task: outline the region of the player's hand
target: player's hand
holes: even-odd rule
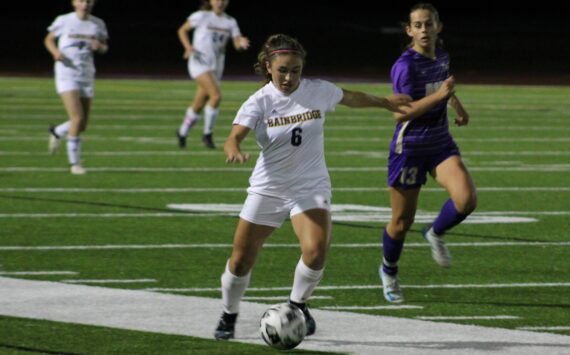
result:
[[[246,50],[249,48],[250,44],[250,42],[248,38],[243,36],[239,38],[238,48],[242,50]]]
[[[454,121],[457,126],[464,126],[468,124],[469,122],[469,115],[465,113],[465,114],[458,116]]]
[[[447,99],[452,95],[455,93],[455,77],[451,76],[445,80],[437,91],[437,94],[439,94],[441,98],[441,100]]]
[[[91,50],[102,54],[106,52],[107,51],[107,47],[105,43],[97,39],[92,39],[90,43]]]
[[[54,55],[53,53],[53,57],[54,61],[64,61],[66,59],[64,55],[58,49]]]
[[[189,59],[193,51],[192,49],[186,49],[183,54],[183,59],[187,60],[188,59]]]
[[[249,160],[249,154],[242,154],[241,152],[237,151],[235,152],[227,152],[226,155],[226,163],[231,164],[233,164],[237,163],[242,164]]]
[[[405,114],[407,113],[407,108],[411,107],[410,103],[413,99],[409,95],[403,94],[394,94],[384,98],[385,102],[384,107],[390,111]]]

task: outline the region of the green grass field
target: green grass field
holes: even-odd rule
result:
[[[226,166],[221,148],[238,107],[260,84],[252,82],[224,82],[221,114],[214,134],[219,149],[208,151],[200,143],[202,121],[192,130],[186,151],[178,149],[174,135],[194,91],[194,82],[161,80],[98,80],[90,125],[83,137],[82,159],[89,174],[77,177],[69,174],[64,144],[58,156],[47,154],[47,126],[65,121],[64,109],[50,79],[0,78],[0,276],[87,284],[99,280],[98,286],[135,289],[219,298],[219,279],[229,253],[236,220],[235,213],[174,210],[169,204],[201,204],[206,210],[214,204],[242,204],[255,159],[242,166]],[[421,195],[417,222],[409,236],[399,267],[407,304],[419,308],[368,310],[357,308],[385,305],[376,269],[381,258],[380,237],[387,213],[378,208],[389,206],[386,182],[387,149],[394,127],[389,112],[370,109],[350,109],[340,106],[326,118],[326,154],[333,185],[333,200],[336,205],[359,205],[370,212],[351,210],[334,215],[333,244],[324,278],[310,303],[313,308],[354,307],[354,312],[514,329],[526,329],[570,335],[570,87],[494,86],[459,85],[457,93],[472,117],[469,127],[451,128],[479,190],[479,204],[475,215],[480,223],[463,223],[446,236],[455,261],[451,269],[440,269],[431,258],[429,249],[418,232],[423,221],[435,216],[447,195],[430,180]],[[47,353],[270,353],[268,347],[53,322],[2,316],[0,311],[0,353],[42,352]],[[255,267],[247,298],[270,304],[285,300],[300,253],[289,221],[270,238]],[[338,83],[343,87],[387,96],[391,92],[388,84]],[[251,134],[242,147],[255,158],[258,150]]]

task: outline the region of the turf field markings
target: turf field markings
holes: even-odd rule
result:
[[[0,271],[0,276],[40,276],[61,275],[75,275],[79,274],[78,272],[68,271],[24,271],[6,272]]]
[[[332,310],[346,311],[359,310],[395,310],[418,309],[423,309],[423,306],[411,305],[385,305],[381,306],[330,306],[318,307],[319,309]]]
[[[267,301],[281,301],[285,302],[289,299],[289,294],[281,296],[246,296],[242,297],[243,300],[247,300],[252,301],[250,300]],[[331,296],[311,296],[310,298],[311,300],[320,299],[333,299],[333,297]]]
[[[485,289],[508,288],[523,288],[546,287],[570,287],[570,282],[553,282],[549,283],[501,283],[479,284],[441,284],[437,285],[433,284],[429,285],[401,285],[402,288],[413,289]],[[382,285],[338,285],[334,286],[320,285],[318,287],[319,291],[330,290],[359,290],[382,289]],[[144,290],[155,292],[217,292],[222,290],[219,287],[211,288],[199,288],[147,288]],[[246,292],[290,291],[291,287],[289,285],[284,287],[249,287]]]
[[[144,283],[154,283],[158,281],[155,279],[68,279],[66,280],[62,280],[61,282],[73,284],[123,284]]]
[[[169,193],[192,192],[200,193],[221,192],[238,192],[242,193],[246,191],[246,187],[222,188],[209,187],[205,188],[54,188],[50,187],[42,188],[29,188],[7,187],[5,188],[0,188],[0,192],[17,192],[40,193],[100,193],[104,192],[121,193]],[[570,192],[570,187],[565,186],[555,187],[483,187],[478,186],[476,191],[481,192],[554,192],[558,193],[563,192]],[[333,187],[333,191],[340,192],[387,192],[389,188],[383,187]],[[445,192],[444,188],[427,188],[423,187],[421,192]]]
[[[160,249],[187,249],[220,248],[231,248],[233,245],[229,243],[206,243],[202,244],[168,244],[116,245],[76,245],[54,246],[0,246],[0,251],[51,251],[74,250],[99,250]],[[511,247],[518,246],[523,247],[530,246],[534,247],[539,246],[570,246],[570,242],[464,242],[449,242],[445,244],[452,247]],[[382,248],[382,243],[333,243],[332,248]],[[267,248],[298,248],[299,244],[279,244],[267,243],[262,247]],[[430,244],[424,243],[407,243],[406,248],[428,248]]]
[[[89,172],[94,173],[117,172],[141,172],[145,173],[182,172],[200,172],[205,173],[214,172],[237,173],[251,173],[253,167],[225,167],[221,168],[207,167],[90,167]],[[570,164],[523,164],[519,166],[484,166],[471,165],[469,170],[473,171],[496,172],[502,173],[513,172],[570,172]],[[68,172],[68,168],[24,167],[1,167],[0,172],[7,173],[19,173],[42,172],[55,173]],[[365,173],[386,172],[388,168],[382,167],[329,167],[329,171],[336,173],[348,173],[361,172]]]
[[[570,331],[570,326],[524,326],[526,327],[521,327],[515,328],[518,330],[540,331]]]
[[[208,325],[216,325],[221,307],[221,299],[163,294],[134,290],[66,284],[53,282],[0,278],[0,307],[1,315],[133,330],[198,337],[212,339],[212,328]],[[359,354],[387,354],[400,353],[409,355],[470,353],[547,354],[563,353],[570,345],[570,338],[562,335],[437,322],[428,322],[414,319],[315,309],[311,312],[319,322],[321,330],[298,346],[302,350],[315,350]],[[245,301],[240,304],[240,319],[235,341],[262,344],[259,334],[259,319],[268,306],[264,304]],[[378,329],[382,330],[380,339]]]
[[[436,321],[441,320],[453,320],[451,321],[458,320],[511,320],[520,319],[522,318],[517,316],[503,315],[498,315],[494,316],[420,316],[414,317],[415,319]]]

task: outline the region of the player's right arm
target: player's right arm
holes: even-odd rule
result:
[[[56,42],[56,36],[54,32],[49,32],[46,36],[44,40],[44,44],[46,48],[50,53],[54,59],[56,61],[60,61],[64,59],[64,56],[58,48]]]
[[[190,56],[192,52],[192,46],[189,38],[188,33],[192,28],[192,24],[188,21],[186,21],[179,27],[178,32],[178,37],[184,49],[183,59],[188,59]]]
[[[404,108],[405,114],[399,113],[394,113],[395,120],[398,122],[403,122],[412,120],[423,115],[441,101],[447,99],[454,94],[455,88],[455,80],[453,76],[451,76],[443,82],[437,91],[418,100],[410,103],[408,107]]]
[[[234,124],[230,133],[224,145],[224,150],[226,157],[226,163],[238,163],[243,164],[249,159],[249,155],[241,153],[240,145],[243,140],[246,137],[250,130],[250,128],[238,124]]]

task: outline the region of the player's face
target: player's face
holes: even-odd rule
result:
[[[442,26],[435,18],[429,10],[420,9],[410,13],[410,25],[406,26],[406,32],[412,39],[414,44],[414,48],[428,51],[434,49],[437,41],[438,35],[441,32]]]
[[[72,4],[76,12],[80,14],[86,14],[90,13],[94,5],[95,1],[96,0],[72,0]]]
[[[294,54],[279,54],[272,58],[271,63],[267,63],[267,69],[269,74],[271,75],[273,84],[282,92],[287,95],[295,91],[299,85],[303,66],[303,62],[302,58]]]
[[[220,14],[224,12],[228,5],[229,1],[230,0],[210,0],[210,6],[212,7],[212,11],[217,14]]]

